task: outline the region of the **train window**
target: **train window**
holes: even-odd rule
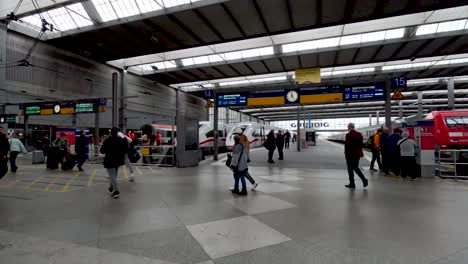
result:
[[[208,132],[204,135],[208,138],[210,138],[214,137],[214,130],[212,130]],[[224,135],[223,131],[222,130],[218,130],[218,137],[223,137]]]
[[[254,133],[253,132],[253,137],[261,137],[261,129],[256,129]]]
[[[458,126],[468,126],[468,117],[446,117],[446,122],[449,127]]]

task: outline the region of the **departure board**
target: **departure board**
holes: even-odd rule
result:
[[[216,96],[217,98],[217,105],[221,107],[234,106],[246,106],[247,104],[247,100],[248,94],[246,93],[238,93],[234,94],[221,94]]]
[[[374,84],[370,85],[365,85],[349,86],[345,86],[344,89],[344,100],[347,101],[371,100],[381,100],[385,99],[385,89],[383,84]]]

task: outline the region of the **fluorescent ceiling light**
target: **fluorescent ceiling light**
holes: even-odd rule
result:
[[[422,35],[439,33],[446,32],[456,31],[461,30],[468,29],[468,26],[467,19],[460,19],[462,20],[458,20],[443,22],[424,25],[419,26],[416,32],[416,35]]]
[[[253,49],[243,50],[225,53],[221,53],[212,55],[201,56],[182,59],[181,61],[183,66],[188,66],[205,64],[214,63],[222,61],[229,61],[243,59],[248,58],[265,56],[275,54],[272,46],[268,47],[258,48]]]
[[[413,63],[406,63],[402,64],[390,65],[382,66],[382,71],[404,70],[408,70],[418,68],[426,68],[434,66],[448,65],[463,64],[468,63],[468,58],[456,58],[454,59],[446,59],[430,61],[421,62]]]
[[[147,72],[152,71],[163,70],[173,68],[177,67],[176,66],[176,62],[172,60],[172,61],[157,62],[155,63],[139,65],[130,67],[132,69],[134,69],[138,71],[142,71]]]
[[[20,19],[21,21],[25,22],[27,26],[35,30],[40,31],[42,28],[42,24],[41,15],[48,23],[53,24],[53,28],[61,31],[65,31],[82,27],[92,25],[93,23],[88,15],[84,9],[81,3],[78,3],[67,6],[54,9],[37,14],[25,17]]]

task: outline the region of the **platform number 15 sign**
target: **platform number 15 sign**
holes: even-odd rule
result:
[[[407,78],[405,77],[394,77],[396,78],[392,78],[392,82],[391,83],[392,89],[406,89],[407,87]]]

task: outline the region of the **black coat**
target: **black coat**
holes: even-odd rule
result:
[[[86,155],[86,140],[85,136],[79,136],[81,137],[77,137],[75,141],[75,152],[80,156]]]
[[[284,147],[285,140],[284,135],[278,135],[276,138],[276,147],[279,149],[285,148]]]
[[[120,166],[124,165],[124,158],[127,152],[128,146],[126,140],[120,137],[116,136],[111,136],[105,140],[100,150],[101,154],[105,154],[104,163],[104,168],[117,168]]]
[[[7,155],[10,150],[10,147],[9,142],[5,134],[0,134],[0,154],[4,156],[8,156]]]
[[[274,133],[269,133],[267,136],[267,141],[265,143],[265,147],[269,150],[274,150],[276,147],[276,139]]]

